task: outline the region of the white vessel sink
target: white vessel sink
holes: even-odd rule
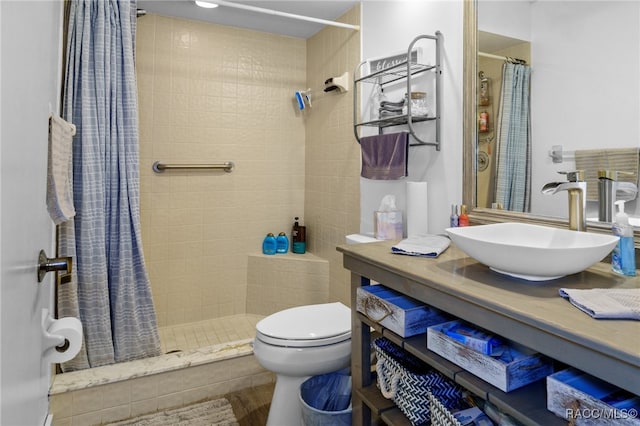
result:
[[[530,281],[544,281],[579,272],[600,261],[613,250],[618,240],[617,236],[574,231],[521,223],[501,223],[495,224],[451,228],[445,229],[453,243],[471,257],[488,266],[494,271]]]

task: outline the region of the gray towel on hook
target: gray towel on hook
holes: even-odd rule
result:
[[[361,176],[365,178],[376,180],[395,180],[408,176],[408,171],[407,167],[408,159],[409,135],[407,132],[395,133],[362,137],[360,141],[362,153],[362,163]]]

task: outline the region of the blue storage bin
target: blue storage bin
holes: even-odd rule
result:
[[[452,317],[437,309],[400,293],[383,285],[370,285],[357,288],[357,300],[356,307],[357,311],[368,317],[372,321],[377,323],[404,338],[425,333],[428,327],[432,325],[450,321]]]

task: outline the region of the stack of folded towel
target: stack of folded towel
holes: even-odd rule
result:
[[[627,319],[640,320],[640,288],[624,289],[573,289],[561,288],[559,292],[561,296],[567,299],[575,306],[592,317],[600,319]]]
[[[449,238],[439,235],[424,234],[409,237],[399,242],[399,243],[391,247],[391,253],[425,257],[436,257],[446,250],[450,244]]]
[[[404,99],[398,102],[386,101],[381,101],[379,109],[379,116],[381,119],[384,118],[403,114],[405,111],[404,105],[406,104]]]

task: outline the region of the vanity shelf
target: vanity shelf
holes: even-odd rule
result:
[[[389,252],[393,241],[366,244],[339,246],[337,250],[343,253],[345,268],[351,271],[351,305],[356,306],[358,287],[370,285],[370,280],[375,280],[390,288],[543,354],[555,360],[557,370],[572,366],[635,394],[640,394],[640,342],[627,337],[638,333],[638,323],[630,320],[612,321],[594,320],[557,295],[559,287],[589,287],[626,288],[637,287],[640,282],[637,277],[621,278],[609,273],[610,266],[598,264],[578,274],[561,278],[543,286],[530,285],[494,272],[467,256],[453,245],[434,260],[395,255]],[[466,371],[427,348],[425,334],[403,338],[354,310],[352,314],[352,333],[353,425],[371,425],[381,420],[390,426],[401,426],[410,424],[403,414],[379,393],[371,366],[372,338],[379,334],[390,340],[474,394],[490,402],[525,425],[555,426],[568,423],[546,409],[546,380],[540,380],[510,392],[504,392]]]
[[[358,320],[416,357],[461,386],[485,400],[490,402],[517,420],[526,425],[560,426],[566,424],[565,420],[561,419],[546,409],[545,386],[545,381],[541,380],[507,393],[500,390],[470,373],[439,355],[426,348],[426,333],[407,338],[404,338],[381,326],[360,313],[355,313]],[[390,426],[397,426],[411,424],[393,402],[383,397],[377,388],[374,376],[370,385],[358,391],[362,397],[363,402],[378,416],[391,415],[397,420],[391,423],[384,421]]]
[[[354,123],[354,133],[357,141],[360,142],[359,128],[363,126],[372,126],[378,128],[379,134],[383,133],[383,128],[398,126],[406,126],[414,141],[411,146],[424,145],[436,146],[436,150],[440,151],[440,125],[441,103],[441,73],[440,55],[442,40],[442,34],[438,31],[433,35],[419,35],[411,42],[407,51],[400,60],[393,60],[391,65],[382,69],[362,75],[363,69],[366,64],[370,64],[371,61],[364,61],[359,64],[354,73],[354,103],[353,107]],[[417,115],[413,112],[410,99],[405,99],[406,113],[376,119],[372,117],[364,121],[359,114],[358,96],[360,84],[365,83],[374,85],[378,84],[383,88],[388,85],[404,81],[406,82],[406,96],[413,92],[412,79],[425,72],[433,72],[435,76],[435,89],[434,110],[431,114],[423,115]],[[423,64],[418,62],[419,58],[414,56],[416,45],[420,40],[427,40],[435,42],[434,65]],[[420,122],[430,122],[435,123],[435,141],[426,141],[417,135],[414,124]]]

